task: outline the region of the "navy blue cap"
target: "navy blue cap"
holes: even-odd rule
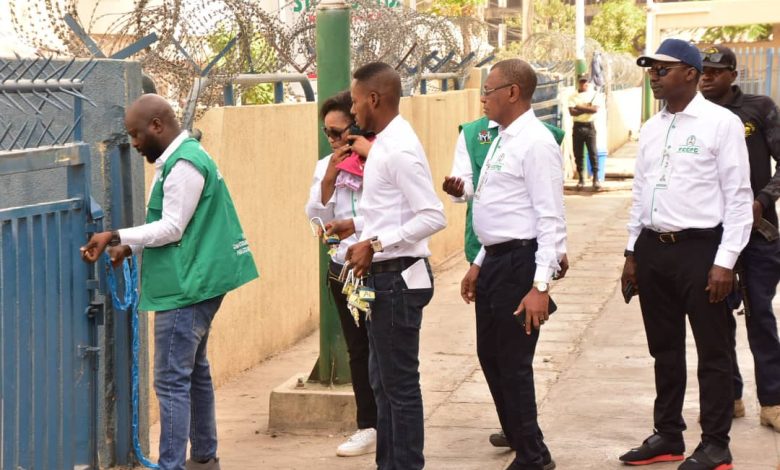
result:
[[[650,67],[653,63],[658,61],[667,62],[681,62],[696,68],[700,73],[703,67],[701,55],[696,46],[686,41],[678,39],[666,39],[660,45],[655,54],[646,56],[642,56],[637,59],[637,65],[644,67]]]

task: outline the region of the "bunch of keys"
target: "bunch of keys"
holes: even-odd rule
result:
[[[347,297],[348,308],[357,326],[359,326],[360,311],[367,313],[365,318],[370,319],[371,311],[371,304],[375,299],[375,292],[373,288],[363,285],[363,280],[354,276],[353,270],[349,269],[345,277],[342,291]],[[342,274],[347,268],[345,263],[344,269],[342,269]]]
[[[332,257],[336,254],[340,239],[336,234],[327,235],[325,225],[320,217],[313,217],[310,221],[310,227],[314,236],[319,238],[320,234],[319,230],[321,230],[321,234],[323,241],[328,245],[328,255]]]

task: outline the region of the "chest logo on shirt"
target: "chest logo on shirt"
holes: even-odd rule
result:
[[[491,144],[492,140],[488,131],[489,130],[483,130],[479,132],[478,137],[478,142],[481,144]]]
[[[700,146],[696,145],[696,138],[694,135],[690,135],[687,139],[685,144],[678,147],[677,152],[679,153],[696,154],[700,154]]]
[[[744,123],[745,131],[745,138],[749,137],[754,134],[756,130],[756,124],[750,121],[748,121]]]

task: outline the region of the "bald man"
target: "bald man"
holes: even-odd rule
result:
[[[468,303],[475,301],[478,358],[494,401],[502,431],[489,437],[494,446],[508,446],[516,451],[516,457],[507,470],[553,470],[556,465],[545,443],[537,418],[533,370],[533,360],[540,331],[555,306],[549,296],[549,284],[566,250],[565,221],[563,203],[563,162],[560,149],[552,135],[534,114],[530,103],[538,80],[530,64],[518,59],[509,59],[495,64],[484,83],[481,100],[485,116],[499,124],[498,138],[494,139],[482,168],[476,189],[467,196],[473,200],[473,228],[482,246],[462,283],[462,297]]]
[[[155,359],[154,384],[159,402],[161,428],[159,465],[162,470],[218,470],[214,391],[206,352],[211,323],[226,293],[258,277],[258,273],[226,185],[214,162],[198,142],[181,129],[171,106],[158,95],[148,94],[142,96],[129,107],[124,119],[133,146],[156,169],[147,207],[146,223],[140,226],[95,234],[81,250],[83,260],[94,263],[107,247],[115,267],[133,253],[144,251],[139,310],[155,311]],[[190,460],[186,460],[187,440],[191,443]]]
[[[366,322],[369,339],[369,376],[377,404],[377,437],[376,462],[379,470],[417,470],[423,468],[424,421],[419,371],[419,337],[423,309],[433,296],[433,279],[427,258],[431,255],[427,239],[446,226],[442,203],[434,191],[430,169],[422,146],[410,124],[399,115],[401,81],[397,72],[387,64],[375,62],[365,65],[354,72],[351,93],[353,104],[352,110],[359,128],[376,132],[376,138],[371,144],[364,172],[364,189],[361,201],[362,228],[361,240],[350,247],[346,257],[356,275],[365,277],[365,284],[376,290],[376,297]],[[353,233],[358,219],[333,222],[328,230],[338,232],[341,239]]]

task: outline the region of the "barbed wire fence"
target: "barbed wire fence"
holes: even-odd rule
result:
[[[519,57],[532,63],[537,67],[550,73],[569,78],[573,80],[575,69],[575,49],[571,46],[575,41],[574,35],[556,32],[546,32],[533,35],[513,49]],[[637,86],[642,82],[642,69],[636,66],[636,59],[627,53],[606,52],[598,42],[590,38],[585,39],[585,57],[589,60],[598,51],[601,55],[605,82],[610,89],[616,89]]]
[[[111,13],[110,17],[96,15],[102,0],[97,0],[88,18],[79,18],[78,0],[9,0],[12,22],[18,37],[43,55],[57,55],[73,57],[91,57],[95,54],[64,20],[69,15],[84,29],[107,56],[153,33],[158,40],[136,52],[132,57],[141,63],[143,71],[153,79],[160,93],[177,103],[187,98],[196,80],[208,75],[208,86],[200,90],[198,110],[223,104],[223,88],[241,73],[290,72],[308,74],[316,73],[315,3],[310,10],[301,13],[296,21],[285,24],[276,13],[263,10],[254,0],[164,0],[160,1],[136,0],[132,11]],[[485,24],[470,18],[447,18],[428,14],[400,6],[389,8],[374,0],[349,0],[352,7],[352,68],[379,59],[397,67],[407,87],[416,87],[432,56],[438,58],[437,71],[467,74],[469,68],[490,53]],[[99,22],[110,26],[96,33],[91,30]]]

